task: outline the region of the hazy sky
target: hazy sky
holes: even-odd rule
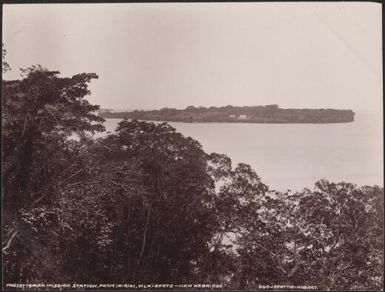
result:
[[[105,108],[124,109],[158,109],[164,107],[184,108],[189,105],[199,106],[250,105],[278,104],[285,108],[318,108],[322,107],[382,110],[381,4],[377,3],[279,3],[182,3],[98,4],[43,4],[3,5],[3,41],[7,50],[7,60],[13,69],[3,77],[7,79],[19,78],[19,69],[38,64],[53,70],[58,70],[65,76],[86,72],[96,72],[100,79],[92,81],[90,101]]]

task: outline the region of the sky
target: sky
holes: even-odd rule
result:
[[[288,2],[269,3],[148,3],[82,4],[8,4],[3,6],[3,42],[7,53],[6,60],[12,69],[2,77],[7,80],[20,78],[20,69],[39,64],[51,70],[59,70],[64,77],[83,72],[96,72],[100,78],[91,82],[89,101],[104,108],[129,110],[136,109],[159,109],[164,107],[183,108],[190,105],[196,106],[255,105],[277,104],[283,108],[335,108],[382,112],[382,57],[381,4],[356,2]]]

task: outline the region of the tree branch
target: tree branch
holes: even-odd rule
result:
[[[11,243],[14,238],[18,233],[18,231],[15,231],[12,235],[5,247],[2,248],[2,253],[3,251],[6,255],[7,254],[6,250],[10,248]]]
[[[279,262],[278,257],[278,255],[269,250],[263,246],[263,245],[256,242],[254,243],[256,244],[269,254],[270,254],[274,261],[277,265],[277,266],[286,276],[287,272],[282,266]]]
[[[136,272],[139,267],[141,260],[143,256],[144,251],[146,242],[146,238],[148,230],[148,227],[150,219],[151,207],[151,203],[148,208],[146,219],[144,232],[143,235],[142,244],[139,256],[138,257],[137,262],[132,275],[132,282],[136,281],[135,280]]]
[[[294,241],[294,253],[293,251],[294,259],[294,266],[291,270],[288,275],[288,277],[292,277],[297,271],[299,267],[298,255],[297,248],[297,243],[298,242]]]

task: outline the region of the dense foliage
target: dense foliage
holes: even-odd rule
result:
[[[228,105],[223,107],[199,107],[189,106],[185,109],[164,108],[160,110],[142,111],[137,110],[130,112],[114,112],[110,110],[101,110],[100,115],[105,118],[123,118],[156,121],[183,122],[233,122],[238,123],[242,122],[251,123],[333,123],[350,122],[354,121],[354,112],[350,110],[322,109],[283,109],[278,107],[278,105],[254,106],[245,106],[241,107]]]
[[[210,283],[232,288],[255,288],[259,285],[310,285],[325,289],[380,288],[383,280],[383,188],[372,186],[359,187],[348,183],[333,183],[323,180],[317,182],[314,190],[281,193],[269,190],[254,170],[247,164],[232,166],[230,157],[218,153],[206,154],[198,142],[177,132],[168,124],[122,120],[114,133],[95,140],[90,133],[103,130],[103,119],[94,114],[98,107],[91,105],[84,98],[89,92],[86,85],[97,75],[82,73],[69,78],[60,77],[58,72],[38,67],[26,69],[22,80],[3,81],[3,200],[4,204],[3,225],[3,253],[4,283]]]

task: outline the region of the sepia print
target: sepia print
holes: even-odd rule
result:
[[[2,84],[2,289],[7,290],[260,290],[383,290],[384,248],[383,130],[381,4],[365,2],[254,2],[176,3],[3,4]]]

